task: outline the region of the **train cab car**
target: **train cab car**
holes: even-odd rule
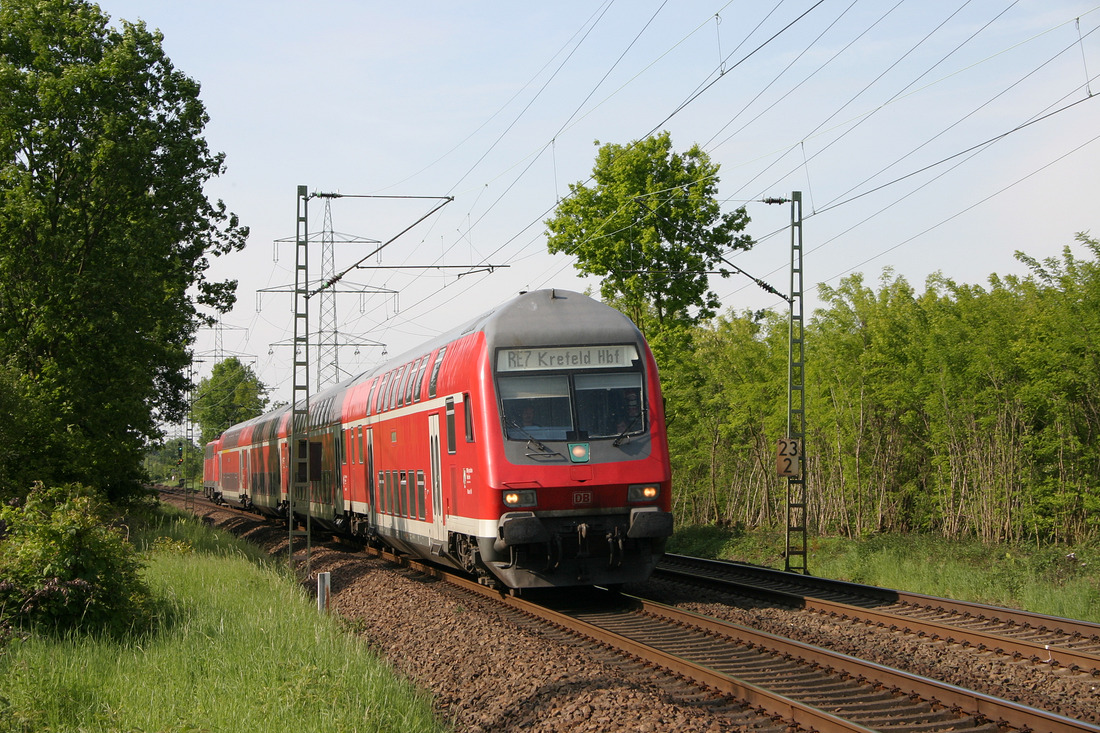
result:
[[[398,550],[462,569],[487,583],[515,588],[619,584],[644,580],[651,573],[672,530],[669,463],[663,405],[655,362],[639,330],[623,314],[586,296],[558,289],[526,293],[457,329],[353,379],[312,396],[309,403],[310,501],[295,507],[327,527],[379,541]],[[287,506],[289,408],[232,427],[208,447],[212,489],[227,499],[269,513]]]
[[[577,293],[547,290],[525,294],[487,318],[481,329],[485,389],[480,392],[489,461],[478,506],[469,512],[479,519],[477,553],[488,569],[512,588],[585,584],[615,584],[645,580],[662,553],[665,539],[672,531],[669,464],[662,400],[654,360],[637,327],[618,311]]]

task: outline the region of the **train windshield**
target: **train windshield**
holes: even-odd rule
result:
[[[643,408],[642,376],[639,371],[598,372],[534,376],[499,376],[498,383],[507,438],[518,440],[564,440],[610,438],[643,432],[647,427]]]
[[[550,376],[524,376],[502,377],[499,381],[507,437],[514,439],[564,440],[574,431],[570,405],[568,377],[563,375]]]
[[[574,380],[579,429],[590,438],[610,437],[641,432],[645,429],[645,417],[641,407],[641,374],[637,372],[618,373],[576,374]]]

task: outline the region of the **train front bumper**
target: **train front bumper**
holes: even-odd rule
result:
[[[633,508],[629,514],[539,517],[532,512],[510,512],[501,517],[496,538],[490,546],[482,545],[482,555],[492,572],[512,587],[548,587],[589,584],[618,584],[644,581],[663,552],[665,539],[672,534],[673,516],[654,507]]]

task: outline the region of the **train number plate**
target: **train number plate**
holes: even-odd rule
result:
[[[573,503],[575,506],[582,505],[588,505],[593,503],[593,495],[591,491],[577,491],[573,493]]]

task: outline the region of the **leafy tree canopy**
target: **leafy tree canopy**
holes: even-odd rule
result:
[[[59,478],[106,488],[113,497],[135,488],[145,443],[159,436],[158,424],[179,421],[186,411],[184,370],[197,326],[211,318],[198,312],[200,305],[225,313],[233,304],[236,281],[212,282],[205,277],[210,257],[242,248],[248,233],[220,200],[213,204],[204,193],[204,184],[223,172],[223,155],[211,153],[201,134],[208,119],[195,81],[175,69],[162,49],[162,34],[123,20],[116,30],[97,6],[83,0],[1,0],[0,5],[0,245],[0,358],[22,375],[29,398],[39,401],[53,420],[53,444],[41,446],[66,470]]]
[[[200,383],[194,407],[195,418],[201,427],[201,445],[205,445],[233,425],[261,415],[268,404],[267,389],[251,368],[233,356],[216,364],[209,378],[204,378]]]
[[[545,222],[549,230],[548,248],[551,253],[565,252],[577,257],[577,270],[602,277],[601,294],[607,301],[615,300],[645,331],[645,322],[651,317],[660,331],[673,322],[682,326],[712,318],[720,302],[709,288],[709,275],[730,251],[748,249],[753,244],[750,236],[740,234],[750,221],[744,207],[724,214],[716,197],[719,167],[696,145],[683,154],[674,153],[668,131],[627,145],[607,144],[599,148],[590,185],[570,184],[571,194],[559,204],[555,216]],[[721,267],[716,271],[724,277],[730,273]]]

